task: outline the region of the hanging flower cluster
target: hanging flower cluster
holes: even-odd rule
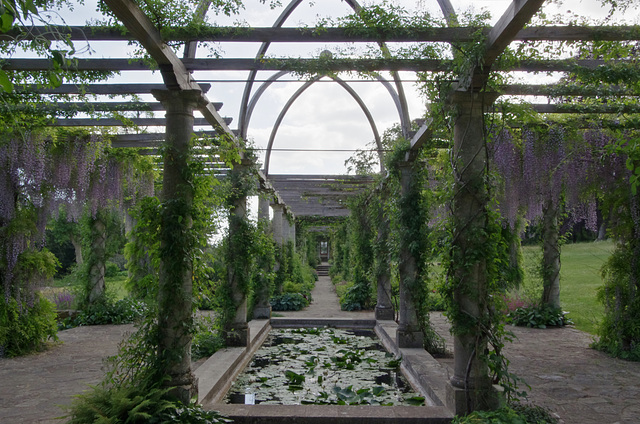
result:
[[[141,160],[139,154],[108,148],[109,140],[99,134],[69,133],[59,137],[51,135],[31,133],[26,135],[9,138],[0,144],[0,227],[5,227],[0,234],[0,262],[3,266],[0,276],[6,300],[13,294],[14,272],[20,255],[30,249],[38,249],[43,247],[46,221],[52,216],[56,216],[62,206],[69,220],[78,221],[85,208],[94,216],[99,209],[107,207],[124,208],[134,203],[137,198],[153,194],[153,174],[150,163],[140,167]]]
[[[566,128],[560,125],[554,125],[545,133],[526,128],[521,131],[521,138],[516,138],[514,131],[504,130],[496,135],[491,147],[492,165],[500,177],[502,188],[499,195],[498,206],[503,217],[514,227],[520,213],[530,222],[542,217],[544,204],[549,201],[555,209],[563,206],[569,214],[571,223],[584,222],[586,227],[593,231],[597,230],[597,213],[595,189],[602,189],[603,177],[608,178],[615,177],[616,158],[603,159],[604,148],[610,141],[604,133],[598,130],[592,130],[570,134]]]

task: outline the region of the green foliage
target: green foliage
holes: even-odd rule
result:
[[[517,404],[513,404],[494,411],[475,411],[463,417],[455,417],[451,424],[555,424],[559,421],[550,415],[548,411],[541,407]]]
[[[270,303],[274,311],[298,311],[309,305],[309,301],[307,297],[300,293],[283,293],[275,296],[270,299]]]
[[[158,282],[158,272],[160,263],[159,252],[160,241],[158,236],[160,225],[160,203],[157,197],[146,197],[140,201],[132,213],[136,223],[124,251],[130,276],[127,282],[127,287],[132,295],[137,298],[151,300],[157,298]]]
[[[633,277],[633,265],[637,265],[638,258],[634,257],[637,253],[633,249],[633,243],[619,243],[614,252],[602,268],[602,276],[605,284],[598,290],[598,299],[605,304],[606,314],[598,330],[599,340],[594,343],[594,347],[608,353],[613,356],[636,361],[640,361],[640,296],[638,296],[638,284]]]
[[[111,300],[107,295],[99,301],[89,304],[79,311],[79,314],[73,318],[66,318],[60,325],[61,329],[66,329],[79,326],[94,325],[121,324],[133,323],[146,317],[149,312],[149,308],[145,303],[131,298],[127,298],[115,301]]]
[[[200,319],[196,327],[196,331],[193,337],[191,348],[192,360],[197,360],[205,357],[209,357],[217,351],[225,346],[225,341],[220,328],[209,318],[205,317],[206,318]]]
[[[516,326],[525,326],[531,328],[535,328],[560,327],[574,323],[565,315],[568,314],[559,308],[555,308],[547,304],[540,304],[520,307],[508,313],[506,320]]]
[[[0,357],[10,357],[23,355],[35,351],[41,350],[49,339],[57,340],[56,310],[54,304],[38,293],[28,295],[33,297],[28,302],[24,300],[18,302],[13,296],[6,301],[0,301]]]

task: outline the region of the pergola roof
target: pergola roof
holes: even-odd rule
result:
[[[198,110],[203,115],[194,122],[207,135],[227,133],[240,144],[236,136],[246,137],[246,126],[252,110],[252,92],[258,70],[288,71],[317,63],[317,58],[288,59],[280,58],[265,60],[263,56],[272,42],[306,43],[311,42],[444,42],[452,44],[471,41],[476,28],[450,27],[423,29],[409,28],[392,34],[347,32],[344,28],[323,28],[321,32],[311,28],[284,28],[284,22],[301,1],[295,0],[287,5],[272,28],[239,28],[215,27],[201,30],[196,40],[180,28],[165,29],[165,38],[132,0],[104,0],[127,28],[59,27],[54,31],[40,27],[12,31],[0,36],[0,41],[42,35],[51,38],[51,34],[67,35],[76,40],[138,40],[153,60],[135,60],[120,58],[80,59],[74,62],[73,70],[101,70],[114,71],[135,70],[147,72],[154,67],[160,71],[165,84],[92,84],[82,87],[66,84],[54,89],[25,87],[46,94],[94,93],[100,95],[149,94],[153,89],[198,90],[203,94]],[[579,27],[575,26],[523,27],[542,4],[543,0],[514,0],[493,28],[483,30],[487,37],[481,66],[473,68],[468,75],[461,75],[459,89],[475,89],[483,85],[490,70],[535,72],[546,71],[570,71],[577,67],[596,68],[604,64],[603,60],[589,59],[525,60],[500,68],[495,60],[511,42],[539,40],[640,40],[640,30],[634,26]],[[329,175],[271,175],[260,172],[261,186],[274,192],[274,202],[286,204],[296,216],[345,216],[345,199],[371,183],[371,178]],[[397,70],[434,71],[445,69],[447,60],[415,59],[399,59],[386,57],[378,59],[325,59],[321,66],[328,71],[391,71],[396,101],[405,137],[412,138],[413,156],[432,132],[427,123],[417,134],[408,133],[409,120],[401,80]],[[231,119],[220,115],[222,103],[210,101],[205,94],[211,85],[197,82],[193,75],[194,70],[250,70],[245,87],[237,130],[230,129]],[[196,58],[194,45],[199,41],[261,42],[262,46],[255,58]],[[91,104],[58,103],[53,100],[50,107],[59,110],[83,112],[114,111],[155,112],[163,109],[159,102],[114,102],[98,101]],[[544,96],[565,94],[589,96],[604,95],[599,91],[586,92],[578,86],[511,85],[504,87],[504,93],[510,95]],[[638,106],[628,104],[623,109],[609,105],[584,107],[547,103],[533,104],[533,109],[543,113],[638,113]],[[143,147],[153,154],[164,137],[161,129],[155,134],[122,134],[114,137],[113,147]],[[53,64],[47,59],[14,58],[3,61],[3,70],[52,70]],[[121,121],[111,118],[75,118],[57,120],[56,125],[95,126],[119,126]],[[163,117],[136,117],[129,121],[142,126],[164,126]],[[183,59],[165,43],[172,41],[188,41]],[[449,21],[453,9],[448,0],[438,0],[439,5]],[[604,94],[613,96],[635,95],[622,89],[610,89]],[[347,4],[356,11],[361,7],[355,0],[348,0]]]

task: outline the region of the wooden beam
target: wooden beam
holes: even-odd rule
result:
[[[428,121],[423,124],[412,138],[410,141],[410,150],[406,153],[405,160],[408,161],[415,161],[420,150],[425,143],[430,140],[433,134],[433,127],[432,125],[433,119],[429,117]]]
[[[159,66],[167,89],[194,90],[200,89],[197,83],[192,79],[190,71],[186,68],[183,62],[170,47],[165,44],[161,38],[160,33],[133,0],[104,0],[108,6],[124,24],[125,26],[143,46]],[[227,134],[232,138],[236,138],[224,119],[218,114],[215,108],[203,94],[198,109],[213,127],[222,134]]]
[[[545,0],[513,0],[505,12],[489,32],[485,46],[485,51],[482,66],[491,67],[497,58],[514,39],[520,30],[529,22],[532,17],[540,8]]]
[[[63,84],[55,88],[41,87],[33,84],[24,86],[15,86],[14,90],[18,92],[24,91],[29,92],[36,92],[42,94],[84,94],[107,95],[149,94],[153,90],[166,89],[165,84],[155,84],[151,83],[143,84],[128,83],[126,84]],[[207,92],[211,89],[211,84],[205,83],[199,83],[200,88],[203,92]]]
[[[434,28],[404,27],[378,34],[368,32],[360,34],[351,29],[332,27],[327,28],[269,27],[212,27],[200,29],[195,39],[185,28],[166,28],[162,36],[163,41],[238,42],[293,42],[298,43],[325,42],[447,42],[452,43],[473,41],[479,30],[488,35],[491,30],[472,27],[438,27]],[[554,26],[532,27],[521,29],[513,38],[518,41],[627,41],[640,40],[640,27],[627,25],[617,26]],[[61,39],[68,36],[73,41],[128,41],[135,38],[128,32],[115,27],[110,28],[85,26],[54,26],[48,27],[36,26],[22,29],[15,28],[8,32],[0,34],[0,41],[29,40],[39,37],[51,40]]]
[[[610,96],[636,96],[640,95],[638,91],[626,87],[616,86],[584,86],[576,84],[555,84],[545,85],[523,84],[504,85],[500,90],[502,94],[521,96],[525,95],[553,97],[564,96],[579,96],[590,97],[599,96],[603,97]]]
[[[173,51],[162,39],[158,30],[133,0],[103,0],[107,5],[124,25],[137,41],[139,41],[153,59],[158,65],[163,77],[165,84],[168,89],[193,89],[191,76],[186,70],[181,60]]]
[[[59,102],[38,104],[36,108],[40,110],[51,111],[62,111],[69,112],[73,111],[82,112],[102,112],[121,111],[134,112],[161,111],[165,110],[160,102],[135,102]],[[221,109],[222,103],[213,103],[217,110]]]
[[[128,124],[133,124],[139,126],[165,126],[166,122],[165,118],[126,118],[122,119],[110,118],[74,118],[70,119],[57,119],[53,125],[56,126],[75,127],[80,126],[124,126]],[[210,126],[210,123],[204,118],[194,118],[194,126]],[[232,118],[224,118],[226,121],[231,122]]]
[[[330,62],[322,61],[320,66],[318,59],[299,59],[277,58],[260,61],[250,58],[232,58],[230,59],[193,59],[185,60],[186,72],[204,70],[210,71],[289,70],[293,71],[303,68],[312,69],[315,65],[322,71],[414,71],[418,72],[425,71],[437,72],[449,69],[449,60],[415,59],[336,59]],[[581,67],[593,69],[606,64],[630,62],[624,60],[608,61],[593,59],[578,60],[574,59],[563,59],[561,60],[522,60],[518,63],[494,69],[499,71],[566,72]],[[143,61],[133,61],[125,59],[79,59],[76,66],[68,70],[88,71],[150,70]],[[2,69],[9,70],[53,70],[53,64],[47,59],[6,59],[2,65]]]
[[[540,8],[544,0],[513,0],[505,12],[490,31],[487,37],[483,54],[479,64],[478,62],[468,76],[461,76],[461,80],[459,84],[459,89],[464,89],[479,90],[483,87],[487,80],[492,66],[499,56],[514,39],[518,32],[529,22],[531,18]]]

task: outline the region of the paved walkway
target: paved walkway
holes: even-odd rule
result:
[[[558,415],[565,424],[640,424],[640,363],[632,363],[613,359],[588,348],[592,336],[571,328],[539,330],[511,327],[518,340],[504,349],[511,362],[511,370],[533,387],[529,392],[529,400],[536,404],[548,407]],[[0,424],[29,423],[61,423],[55,419],[65,413],[58,405],[69,405],[73,395],[80,393],[90,385],[98,383],[102,376],[102,358],[116,353],[118,343],[126,333],[132,331],[132,326],[96,326],[71,329],[58,333],[62,342],[45,352],[21,358],[0,359]],[[373,312],[341,312],[332,284],[327,277],[320,277],[312,294],[314,301],[305,311],[280,313],[288,317],[352,317],[373,318]],[[449,350],[452,344],[446,320],[441,314],[434,314],[432,320],[438,332],[447,338]],[[451,358],[445,358],[440,361],[446,366],[450,366]]]

